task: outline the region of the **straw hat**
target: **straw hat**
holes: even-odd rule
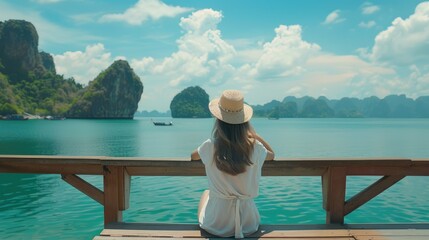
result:
[[[253,109],[249,105],[245,104],[243,100],[244,98],[243,94],[237,90],[224,90],[221,97],[213,100],[209,104],[209,109],[213,116],[220,120],[230,124],[241,124],[246,122],[250,120],[253,114]]]

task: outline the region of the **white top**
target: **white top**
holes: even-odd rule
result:
[[[210,193],[200,212],[199,221],[200,227],[212,234],[223,237],[229,237],[234,236],[237,238],[242,238],[246,235],[253,233],[258,229],[260,222],[260,216],[253,199],[258,196],[259,188],[259,182],[262,166],[267,155],[267,150],[259,141],[255,141],[253,153],[251,156],[252,165],[246,167],[246,171],[235,176],[226,173],[219,170],[213,160],[214,148],[214,144],[212,139],[208,139],[197,149],[202,161],[205,165],[205,169],[208,180]]]

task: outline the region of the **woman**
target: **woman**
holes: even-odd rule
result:
[[[258,196],[259,184],[262,166],[265,160],[274,160],[274,153],[270,145],[257,134],[249,123],[253,113],[252,108],[243,102],[243,96],[239,90],[225,90],[219,99],[212,100],[209,104],[209,109],[216,120],[211,138],[202,143],[191,155],[192,161],[201,159],[204,164],[209,183],[209,189],[204,192],[201,198],[198,211],[198,215],[200,227],[212,234],[222,237],[231,237],[242,238],[257,231],[260,223],[260,216],[253,199]]]

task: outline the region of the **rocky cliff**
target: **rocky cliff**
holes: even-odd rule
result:
[[[36,30],[32,23],[22,20],[9,20],[4,22],[0,22],[0,115],[21,114],[25,112],[40,115],[63,115],[69,108],[73,100],[82,88],[80,84],[75,83],[74,79],[64,79],[64,77],[56,74],[54,61],[50,54],[43,52],[39,52],[38,45],[38,35]]]
[[[18,81],[26,78],[26,74],[30,71],[40,75],[44,73],[45,69],[42,62],[42,58],[38,50],[38,34],[33,24],[23,20],[9,20],[4,22],[0,22],[0,62],[3,68],[2,72],[9,75],[11,81]]]
[[[138,77],[129,65],[127,61],[122,60],[118,60],[95,78],[84,91],[77,101],[72,106],[66,115],[69,118],[86,118],[109,119],[132,119],[135,112],[136,112],[143,90],[143,85]]]

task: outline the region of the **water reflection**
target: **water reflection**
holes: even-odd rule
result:
[[[46,187],[47,182],[43,181],[47,178],[41,175],[23,174],[0,174],[0,187],[1,191],[0,198],[0,212],[11,210],[15,211],[19,214],[26,214],[31,213],[34,207],[32,203],[36,202],[48,194],[50,187]]]
[[[61,145],[56,141],[51,140],[47,139],[39,139],[26,138],[22,139],[13,139],[0,141],[0,154],[21,155],[56,155],[61,153]]]

